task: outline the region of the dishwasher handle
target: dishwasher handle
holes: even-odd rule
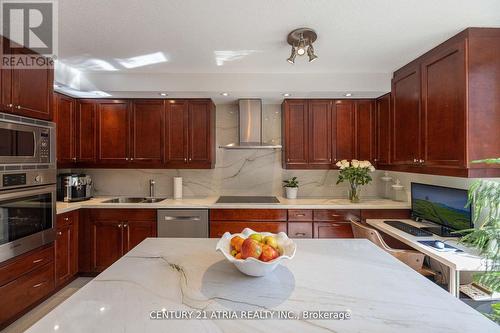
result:
[[[164,220],[169,221],[179,220],[186,221],[199,221],[202,219],[198,216],[164,216]]]

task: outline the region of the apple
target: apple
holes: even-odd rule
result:
[[[279,257],[279,255],[278,251],[271,246],[269,245],[264,244],[263,246],[262,244],[262,252],[259,258],[262,261],[267,262]]]
[[[263,243],[272,247],[275,249],[279,248],[278,247],[278,244],[276,238],[273,236],[267,236],[263,238]]]
[[[238,252],[241,252],[241,248],[244,241],[244,239],[243,238],[239,236],[236,236],[232,238],[230,243],[232,248]]]
[[[260,256],[262,252],[262,246],[259,242],[254,239],[250,238],[246,238],[248,239],[245,239],[242,245],[241,252],[241,258],[244,259],[251,257],[258,259]]]
[[[263,238],[261,234],[253,233],[255,234],[252,234],[248,237],[255,240],[259,242],[262,242]]]

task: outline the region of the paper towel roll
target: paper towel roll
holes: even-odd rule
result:
[[[174,199],[182,199],[183,193],[182,177],[174,177],[174,181],[173,182],[174,186],[173,190],[174,194]]]

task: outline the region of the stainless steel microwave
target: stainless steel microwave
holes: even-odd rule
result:
[[[55,123],[16,116],[0,113],[0,165],[51,164],[55,164]]]

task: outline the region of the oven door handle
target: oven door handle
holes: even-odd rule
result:
[[[34,195],[52,193],[53,203],[55,204],[56,185],[48,185],[46,186],[38,187],[35,189],[30,188],[26,189],[14,189],[6,191],[0,194],[0,201],[14,199]]]

